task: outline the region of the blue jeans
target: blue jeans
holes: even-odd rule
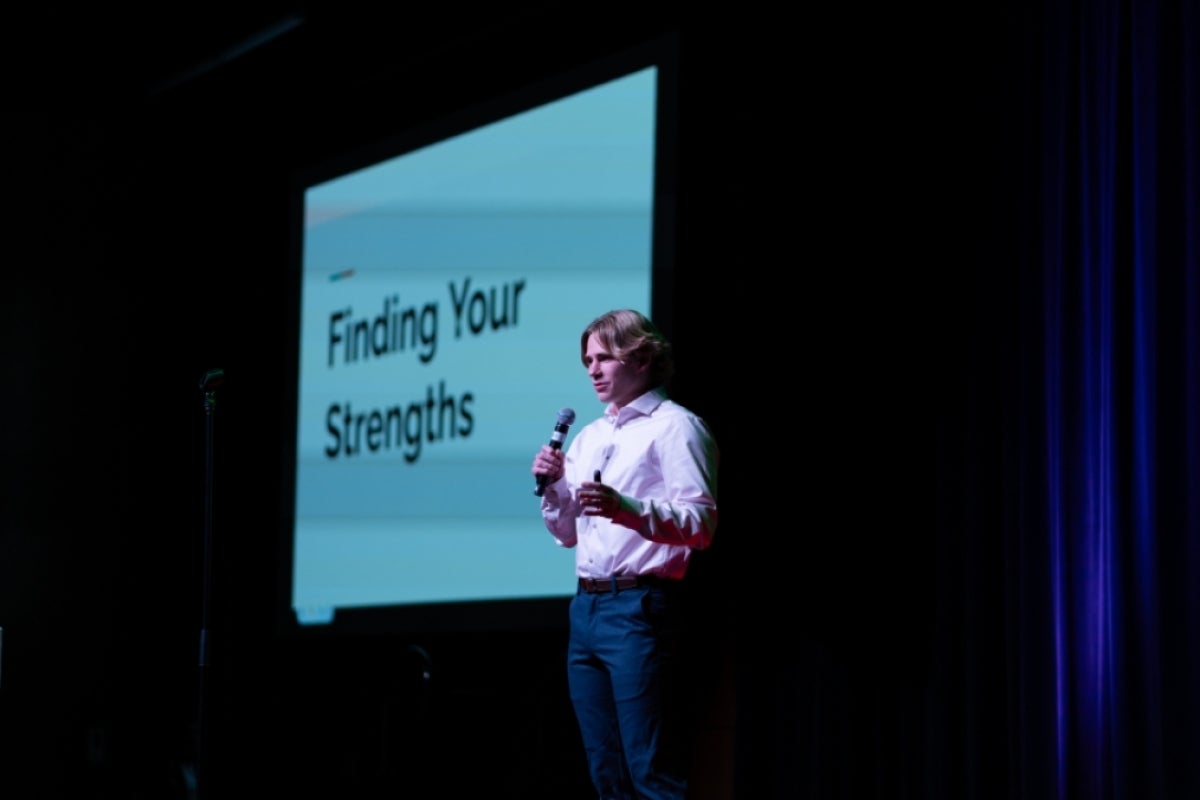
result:
[[[569,693],[580,728],[591,779],[602,800],[683,800],[686,793],[686,772],[673,675],[679,630],[676,589],[653,586],[596,594],[577,593],[569,609],[570,630],[567,663]]]

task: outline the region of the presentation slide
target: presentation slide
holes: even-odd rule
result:
[[[578,417],[567,436],[603,412],[580,361],[579,334],[594,317],[613,308],[628,307],[651,313],[657,66],[638,70],[308,187],[303,200],[291,608],[300,626],[333,624],[340,610],[565,596],[574,593],[573,552],[557,546],[542,524],[531,463],[537,448],[549,441],[560,411],[570,407]]]

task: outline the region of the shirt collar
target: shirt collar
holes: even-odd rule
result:
[[[614,423],[626,421],[636,415],[649,416],[663,402],[668,398],[665,388],[660,386],[649,390],[624,406],[619,413],[611,403],[605,410],[605,417]]]

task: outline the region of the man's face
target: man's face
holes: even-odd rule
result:
[[[602,402],[615,404],[619,409],[640,395],[645,391],[645,379],[646,365],[629,362],[623,363],[605,348],[596,335],[592,334],[588,340],[583,362],[598,398]]]

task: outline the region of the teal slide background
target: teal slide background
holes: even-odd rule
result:
[[[312,187],[306,192],[301,299],[292,605],[301,623],[330,622],[337,609],[567,595],[573,591],[573,553],[557,546],[541,524],[530,465],[536,449],[548,440],[561,407],[577,411],[576,429],[602,412],[579,359],[579,333],[592,318],[615,307],[651,310],[656,68],[651,67]],[[471,395],[469,434],[449,431],[465,421],[451,412],[442,423],[419,430],[420,442],[401,442],[327,455],[340,441],[328,431],[329,408],[339,406],[333,424],[340,429],[346,407],[355,414],[425,403],[440,394],[454,402]],[[341,325],[383,317],[385,310],[424,314],[424,336],[378,355],[344,358],[344,339],[330,346],[335,314],[344,313]]]

